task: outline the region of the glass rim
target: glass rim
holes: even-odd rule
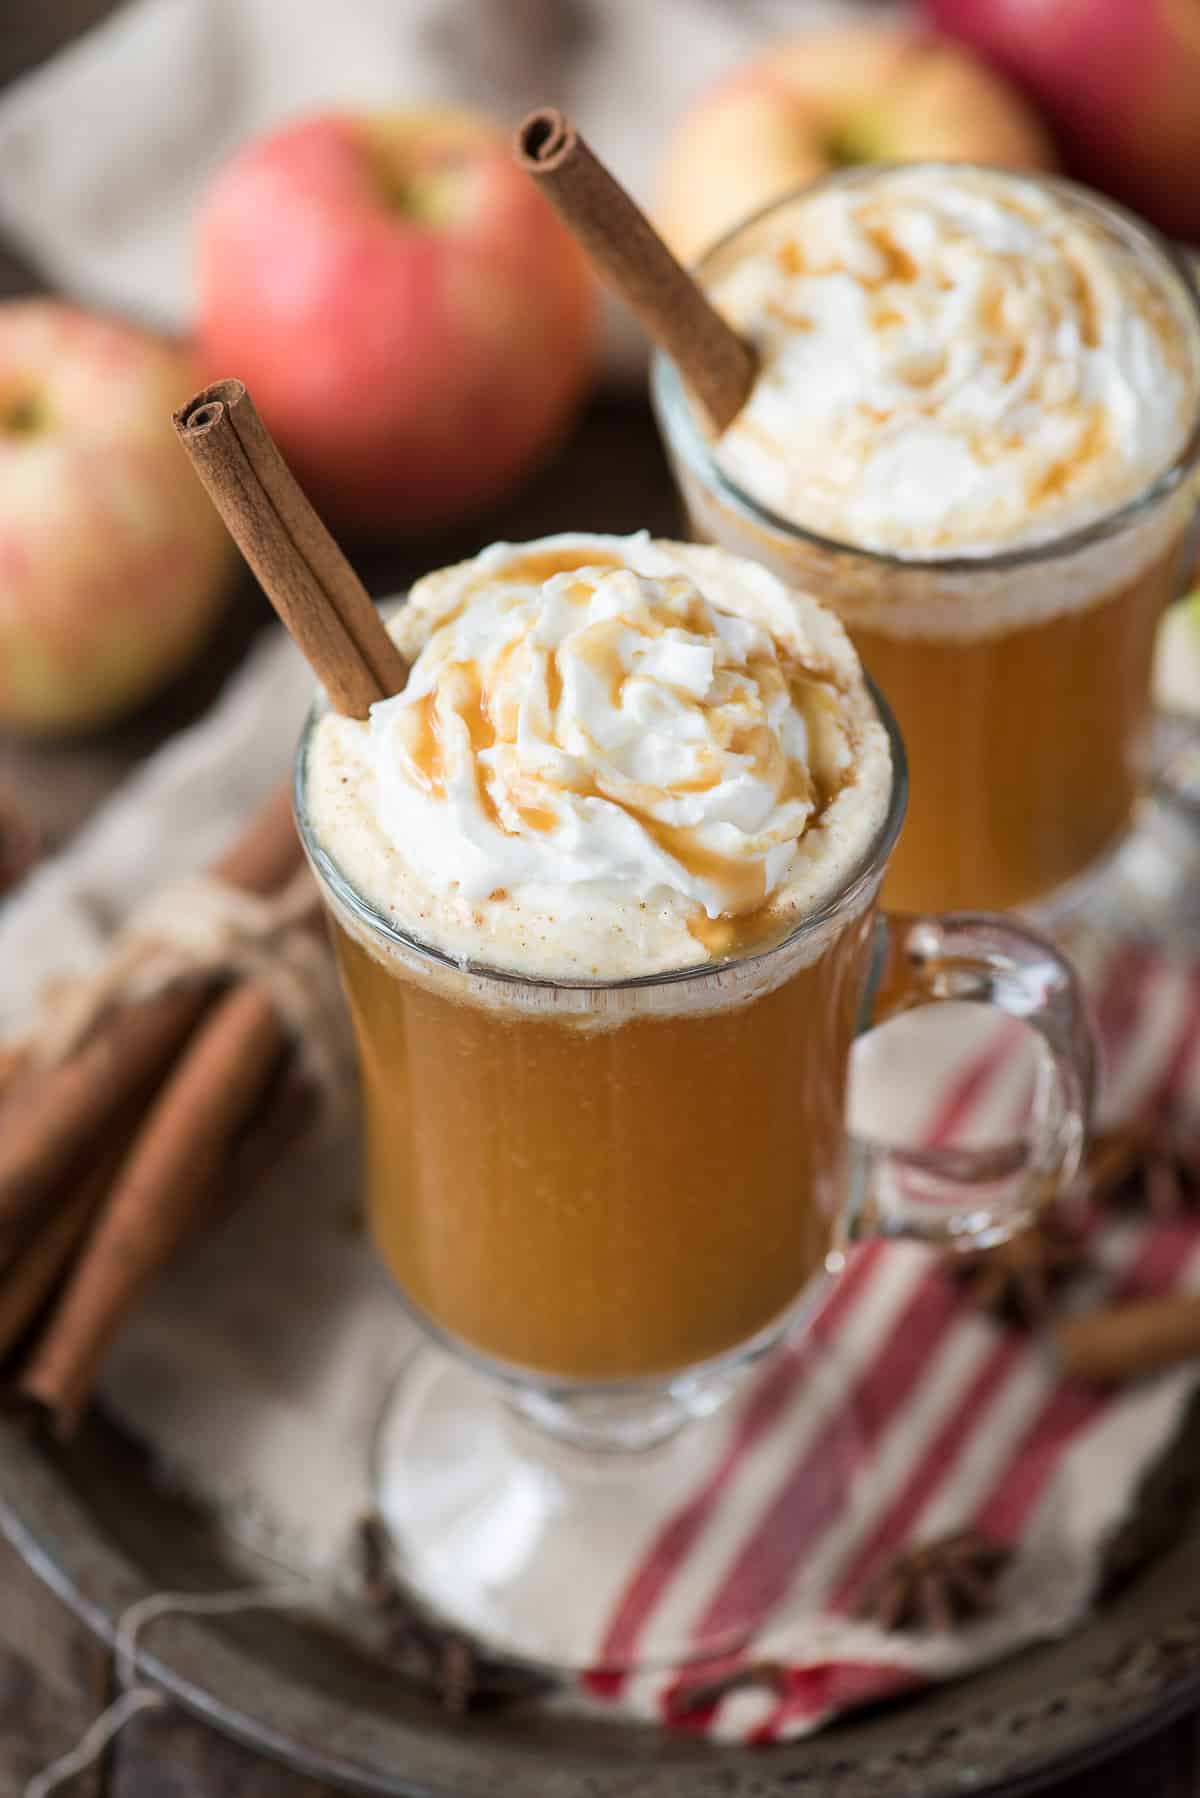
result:
[[[835,892],[772,943],[747,953],[647,974],[609,979],[561,979],[517,972],[454,956],[389,920],[356,889],[325,848],[317,841],[308,811],[306,790],[309,752],[316,726],[330,708],[321,698],[309,710],[296,751],[293,781],[293,808],[300,841],[319,883],[367,929],[402,951],[469,978],[501,985],[578,992],[634,991],[697,982],[767,961],[830,923],[872,880],[882,876],[904,820],[908,793],[908,759],[895,717],[869,674],[863,673],[876,715],[888,738],[893,776],[885,815],[863,856]]]
[[[936,160],[860,165],[831,172],[771,200],[728,229],[689,266],[698,277],[746,231],[805,196],[878,177],[881,173],[922,170],[982,173],[1054,190],[1079,207],[1117,223],[1131,240],[1159,259],[1180,284],[1191,318],[1196,350],[1197,390],[1193,422],[1185,440],[1171,462],[1133,496],[1100,517],[1064,533],[1008,549],[976,555],[914,556],[871,548],[829,536],[784,517],[746,491],[721,468],[700,425],[678,366],[659,348],[652,350],[650,374],[651,397],[664,439],[712,489],[753,522],[827,552],[843,556],[850,555],[888,570],[945,575],[1015,570],[1072,555],[1121,533],[1177,490],[1200,461],[1200,282],[1183,250],[1123,205],[1065,177],[1048,173],[1007,169],[988,164]]]

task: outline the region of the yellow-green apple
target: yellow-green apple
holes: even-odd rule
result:
[[[1024,100],[970,52],[956,44],[908,27],[868,23],[814,29],[769,47],[701,93],[676,126],[666,148],[657,186],[657,217],[679,254],[691,259],[738,222],[776,198],[837,166],[875,160],[967,160],[1034,170],[1054,165],[1048,136]]]
[[[245,145],[219,174],[201,214],[198,233],[199,337],[210,373],[244,378],[265,421],[318,508],[352,531],[377,536],[423,529],[478,507],[515,481],[553,445],[582,396],[593,366],[595,290],[583,253],[511,157],[506,136],[489,121],[463,111],[438,109],[308,117]]]
[[[1086,181],[1125,200],[1164,231],[1200,241],[1200,9],[1196,0],[926,0],[926,10],[938,25],[976,47],[1039,102],[1059,137],[1069,169]]]
[[[29,731],[68,731],[104,722],[134,706],[181,666],[209,629],[225,594],[233,557],[227,533],[175,441],[170,414],[196,388],[197,370],[186,348],[145,329],[56,301],[36,299],[0,303],[0,726]]]

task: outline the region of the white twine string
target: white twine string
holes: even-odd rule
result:
[[[162,1708],[166,1702],[162,1694],[150,1687],[139,1686],[121,1696],[101,1714],[83,1735],[76,1746],[30,1779],[23,1788],[23,1798],[44,1798],[95,1765],[109,1744],[133,1717],[144,1710]]]
[[[72,1054],[114,1003],[147,998],[195,975],[230,975],[254,981],[267,990],[321,1100],[325,1124],[343,1119],[353,1096],[353,1059],[343,1005],[331,956],[311,924],[320,900],[308,870],[302,868],[277,895],[266,897],[248,893],[201,873],[168,884],[137,907],[114,937],[99,968],[49,983],[47,1001],[29,1044],[34,1059],[50,1065]]]
[[[74,1747],[33,1776],[24,1787],[23,1798],[47,1798],[73,1778],[94,1766],[112,1741],[133,1717],[146,1710],[166,1708],[170,1701],[159,1689],[137,1681],[137,1655],[141,1633],[157,1619],[168,1615],[201,1616],[231,1615],[262,1609],[279,1609],[313,1604],[314,1587],[300,1584],[202,1594],[164,1592],[150,1595],[131,1604],[119,1618],[114,1637],[115,1675],[121,1693],[91,1724]]]

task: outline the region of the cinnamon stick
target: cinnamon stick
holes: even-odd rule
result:
[[[112,1011],[77,1052],[56,1065],[30,1073],[7,1098],[0,1138],[0,1267],[7,1263],[22,1245],[43,1200],[106,1127],[114,1111],[127,1100],[148,1089],[200,1018],[209,997],[209,983],[184,984]]]
[[[272,997],[259,985],[247,982],[228,993],[214,1009],[154,1105],[117,1179],[61,1300],[18,1381],[19,1392],[46,1412],[57,1436],[69,1436],[79,1419],[109,1345],[132,1303],[171,1256],[209,1202],[213,1181],[227,1157],[231,1144],[253,1114],[277,1064],[284,1034]]]
[[[1055,1339],[1063,1371],[1069,1376],[1100,1384],[1117,1384],[1200,1356],[1200,1296],[1185,1295],[1154,1298],[1102,1308],[1061,1322],[1056,1328]]]
[[[0,1281],[0,1361],[7,1357],[43,1308],[83,1240],[90,1223],[105,1197],[110,1182],[128,1146],[132,1119],[127,1117],[113,1137],[113,1145],[86,1174],[73,1183],[42,1223],[40,1229]]]
[[[232,1147],[230,1159],[219,1180],[221,1191],[213,1211],[213,1221],[218,1222],[235,1207],[244,1193],[254,1190],[315,1122],[319,1109],[319,1095],[294,1054],[286,1056],[276,1076],[271,1081],[257,1112]]]
[[[271,790],[223,853],[214,861],[209,870],[212,877],[229,885],[260,896],[272,893],[285,885],[302,865],[303,857],[295,827],[290,783],[286,781]]]
[[[80,1184],[52,1215],[40,1233],[27,1245],[0,1285],[0,1360],[6,1357],[38,1315],[84,1236],[90,1218],[103,1196],[103,1183],[93,1177]]]
[[[688,385],[704,407],[715,433],[724,430],[747,400],[756,375],[756,354],[709,302],[697,280],[676,259],[640,209],[559,111],[548,107],[529,114],[516,132],[514,150],[519,165],[535,180],[594,263],[600,275],[631,308],[652,340],[678,365]]]
[[[402,690],[408,674],[406,665],[363,586],[297,484],[257,414],[243,382],[230,379],[207,386],[173,416],[176,432],[193,466],[276,611],[323,684],[336,711],[364,719],[372,703]]]
[[[20,1076],[25,1072],[28,1061],[28,1049],[23,1043],[2,1043],[0,1047],[0,1101],[15,1086]]]
[[[214,982],[199,979],[117,1008],[104,1017],[79,1049],[60,1063],[19,1074],[6,1097],[0,1139],[0,1267],[20,1244],[39,1206],[129,1098],[150,1089],[197,1023],[210,1000]],[[247,892],[266,894],[279,888],[301,866],[301,851],[293,824],[289,791],[284,787],[275,789],[210,872]]]

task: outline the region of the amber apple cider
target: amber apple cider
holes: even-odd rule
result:
[[[844,631],[830,613],[725,551],[639,539],[579,538],[497,550],[422,582],[395,628],[414,665],[404,695],[375,708],[370,723],[323,717],[305,754],[302,808],[328,861],[322,869],[362,1064],[372,1230],[383,1259],[411,1304],[439,1331],[494,1364],[565,1380],[603,1383],[680,1372],[740,1348],[782,1317],[822,1267],[843,1192],[845,1075],[866,981],[875,899],[896,816],[890,744]]]
[[[563,1377],[603,1380],[681,1370],[744,1344],[788,1308],[822,1266],[844,1179],[845,1071],[864,985],[871,913],[863,908],[821,951],[764,994],[708,1010],[702,992],[673,1014],[617,1013],[603,1027],[452,995],[405,974],[340,927],[336,937],[363,1070],[371,1227],[381,1255],[410,1301],[447,1334],[499,1361]]]
[[[1129,580],[1107,581],[1103,545],[1029,572],[1028,581],[1089,582],[1089,601],[998,629],[963,632],[963,617],[991,620],[988,571],[950,576],[868,563],[850,552],[812,545],[761,525],[728,507],[686,466],[677,471],[695,536],[750,555],[838,608],[867,669],[891,704],[904,736],[912,783],[906,822],[888,868],[883,896],[890,907],[903,912],[1014,908],[1058,890],[1096,864],[1124,834],[1146,773],[1152,717],[1151,672],[1155,635],[1163,609],[1179,594],[1193,501],[1186,491],[1173,494],[1129,532],[1153,539],[1148,561]],[[1020,582],[1020,574],[1005,574],[992,584]]]

